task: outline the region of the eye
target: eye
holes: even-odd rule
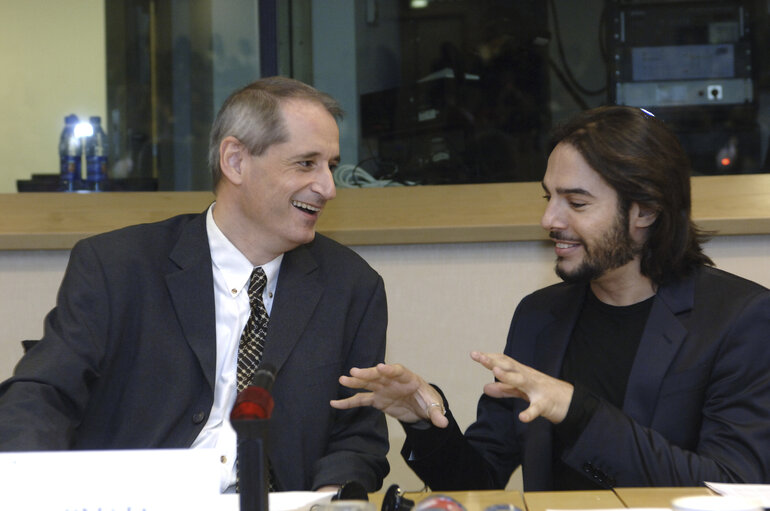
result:
[[[586,203],[572,201],[568,204],[574,209],[576,209],[578,210],[586,206]]]
[[[302,161],[299,161],[298,164],[299,166],[304,168],[305,169],[310,169],[314,164],[314,162],[310,160],[306,160]]]
[[[549,194],[545,194],[541,197],[547,201],[550,201],[551,197]]]

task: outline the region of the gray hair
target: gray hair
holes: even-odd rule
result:
[[[297,80],[285,77],[275,76],[258,80],[232,93],[224,102],[213,123],[210,136],[208,161],[212,176],[213,188],[215,192],[221,178],[220,155],[219,148],[223,139],[231,135],[239,140],[249,151],[251,155],[261,155],[273,144],[284,142],[289,138],[281,111],[282,102],[292,99],[297,99],[315,102],[322,106],[337,120],[342,119],[343,111],[339,103],[329,95]]]

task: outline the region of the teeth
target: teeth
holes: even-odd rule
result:
[[[321,208],[315,207],[307,203],[295,200],[292,200],[292,205],[299,208],[305,209],[309,211],[316,212],[320,212]]]
[[[558,248],[565,249],[570,247],[572,245],[565,243],[558,243],[557,241],[556,246]]]

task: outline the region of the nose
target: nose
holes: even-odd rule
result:
[[[333,177],[332,171],[329,165],[324,165],[319,171],[317,178],[313,184],[313,191],[317,193],[327,201],[336,198],[336,188]]]
[[[541,218],[541,227],[547,231],[560,230],[565,228],[564,222],[562,221],[558,206],[552,197],[551,199],[549,199],[542,217]]]

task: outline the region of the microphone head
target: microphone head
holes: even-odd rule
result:
[[[269,419],[272,413],[274,406],[274,402],[272,397],[266,389],[252,385],[247,387],[240,392],[237,397],[230,415],[231,422],[241,420],[250,420]]]
[[[274,403],[271,392],[275,378],[275,367],[269,363],[265,363],[260,366],[253,376],[250,384],[237,395],[230,417],[231,421],[263,419],[269,419],[273,411]]]
[[[271,363],[263,363],[256,371],[252,378],[251,385],[265,389],[270,392],[274,383],[276,369]]]

